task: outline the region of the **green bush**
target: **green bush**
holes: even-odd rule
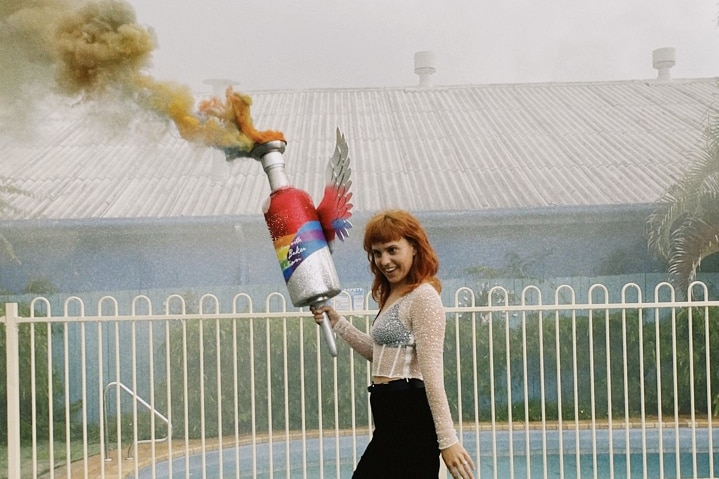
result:
[[[44,325],[21,324],[18,329],[19,341],[19,372],[21,378],[31,378],[31,365],[33,357],[35,362],[35,419],[32,412],[32,383],[28,380],[20,380],[20,412],[21,440],[25,443],[30,441],[32,436],[32,426],[34,422],[38,436],[47,437],[51,420],[48,396],[51,383],[53,390],[53,418],[56,428],[62,428],[65,420],[65,413],[61,396],[63,393],[62,384],[54,367],[50,378],[48,374],[48,335],[51,329],[50,325]],[[3,399],[0,403],[0,444],[7,444],[7,403]],[[3,327],[0,331],[0,370],[7,371],[5,346],[6,331]],[[6,398],[7,384],[7,376],[3,375],[0,381],[0,396]],[[30,314],[29,304],[19,304],[18,308],[20,316],[26,317]],[[5,316],[5,305],[3,302],[0,306],[0,315]]]
[[[527,314],[522,325],[521,318],[495,313],[492,317],[466,314],[449,320],[445,353],[446,382],[451,406],[458,411],[459,399],[454,394],[460,382],[463,420],[474,420],[475,398],[476,392],[480,422],[491,420],[493,405],[495,421],[506,421],[511,406],[513,418],[524,419],[525,363],[527,380],[526,393],[530,402],[529,420],[541,419],[540,399],[544,398],[546,420],[557,420],[561,395],[562,420],[591,419],[593,393],[595,418],[651,415],[689,415],[693,411],[717,414],[719,399],[710,404],[707,399],[707,381],[711,381],[710,399],[719,395],[719,368],[708,366],[719,363],[719,311],[715,308],[708,310],[710,319],[705,321],[705,309],[692,309],[691,330],[688,310],[679,310],[674,320],[669,316],[648,319],[646,311],[641,318],[637,310],[615,311],[608,315],[595,313],[591,319],[586,315],[572,317],[571,312]],[[459,378],[457,374],[457,336],[462,368]],[[490,371],[493,364],[494,390],[493,394]],[[472,364],[476,356],[476,385]],[[693,386],[694,398],[689,394]],[[678,395],[674,395],[675,382]]]

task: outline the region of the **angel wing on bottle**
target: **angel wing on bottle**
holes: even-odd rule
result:
[[[350,202],[352,195],[350,188],[352,183],[351,176],[350,158],[348,152],[348,146],[344,136],[338,127],[336,133],[336,143],[334,151],[328,162],[326,170],[326,184],[323,197],[316,210],[327,242],[331,250],[335,237],[343,241],[347,238],[352,225],[350,221],[352,206]]]

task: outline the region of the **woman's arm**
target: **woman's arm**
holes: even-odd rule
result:
[[[311,310],[314,316],[315,321],[319,324],[324,320],[324,312],[329,317],[333,330],[351,347],[366,359],[372,362],[373,354],[373,343],[369,335],[361,331],[353,325],[343,316],[339,315],[334,308],[328,305],[316,308],[312,307]]]
[[[458,442],[458,438],[453,423],[444,385],[444,378],[443,355],[446,319],[441,299],[435,289],[429,284],[423,284],[414,291],[409,311],[412,330],[417,344],[416,348],[418,364],[425,383],[425,389],[435,425],[440,449],[446,448]]]
[[[444,373],[443,358],[446,318],[440,296],[430,284],[424,284],[415,291],[415,296],[410,307],[410,317],[417,345],[417,355],[418,363],[424,379],[426,392],[434,422],[442,457],[453,478],[473,479],[475,466],[471,457],[460,442],[453,423],[444,385]]]

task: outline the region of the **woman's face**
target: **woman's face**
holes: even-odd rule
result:
[[[373,243],[371,249],[374,262],[376,266],[388,280],[392,288],[399,286],[403,286],[407,280],[407,276],[411,269],[416,251],[414,246],[403,237],[403,238],[385,243]]]

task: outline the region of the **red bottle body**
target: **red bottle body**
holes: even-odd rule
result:
[[[334,263],[315,208],[310,196],[304,191],[288,186],[279,189],[271,193],[268,208],[264,215],[293,305],[297,307],[305,306],[324,301],[338,294],[341,290],[339,279],[335,269]]]

